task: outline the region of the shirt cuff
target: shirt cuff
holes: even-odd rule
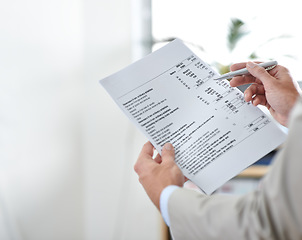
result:
[[[167,186],[161,193],[160,198],[160,208],[161,214],[164,220],[168,227],[169,225],[170,227],[170,221],[168,213],[168,202],[169,198],[174,191],[179,188],[178,186],[174,185],[169,185],[171,186]]]

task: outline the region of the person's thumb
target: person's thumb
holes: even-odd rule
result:
[[[248,62],[246,66],[250,74],[257,78],[265,85],[270,82],[271,82],[273,77],[262,67],[261,67],[256,64],[252,62]]]
[[[174,162],[175,157],[175,153],[174,148],[171,143],[166,143],[163,147],[161,154],[162,158],[162,161],[165,162],[173,161]]]

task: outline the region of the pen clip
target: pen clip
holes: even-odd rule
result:
[[[273,66],[266,67],[265,70],[268,71],[269,71],[276,67],[278,65],[271,65]]]

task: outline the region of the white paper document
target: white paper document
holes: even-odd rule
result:
[[[102,85],[132,122],[144,133],[159,153],[166,142],[172,143],[175,149],[175,160],[185,176],[202,189],[205,193],[210,194],[227,181],[280,145],[284,141],[286,136],[273,121],[268,118],[260,109],[245,101],[242,93],[236,88],[232,88],[227,80],[221,80],[215,81],[214,78],[220,76],[211,67],[200,59],[187,47],[179,40],[175,40],[162,48],[116,73],[100,81]]]

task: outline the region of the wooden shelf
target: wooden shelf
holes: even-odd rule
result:
[[[243,171],[239,174],[238,173],[237,177],[248,178],[260,178],[264,176],[267,172],[269,170],[269,166],[265,165],[254,165],[250,167],[249,167]]]

